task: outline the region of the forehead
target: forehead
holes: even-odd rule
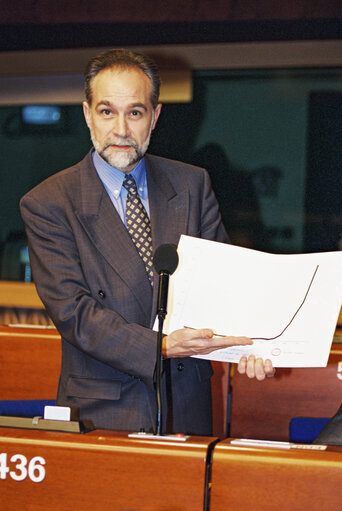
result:
[[[110,68],[99,72],[94,78],[91,86],[93,103],[97,104],[102,101],[118,102],[122,103],[125,102],[129,103],[142,102],[147,105],[151,105],[152,84],[150,80],[143,71],[137,68],[119,69],[121,68]]]

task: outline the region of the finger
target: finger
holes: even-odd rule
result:
[[[241,357],[237,366],[237,371],[241,374],[245,374],[246,372],[247,361],[247,357],[246,356],[242,356],[244,357]]]
[[[250,355],[247,360],[246,373],[249,378],[254,378],[255,376],[255,357],[254,355]]]
[[[182,336],[185,331],[187,340],[192,341],[198,341],[198,349],[205,349],[207,354],[211,352],[208,349],[212,351],[229,347],[234,346],[238,346],[249,345],[253,344],[253,340],[248,337],[242,336],[228,336],[216,335],[212,329],[196,329],[189,327],[183,327],[185,328],[177,331],[175,331]],[[207,341],[210,340],[209,345],[206,341]],[[203,340],[205,342],[200,342]]]
[[[255,362],[255,373],[256,379],[260,381],[265,379],[266,374],[265,371],[264,362],[262,358],[257,358]]]
[[[272,364],[272,362],[270,359],[266,359],[265,362],[264,366],[265,368],[265,373],[267,377],[272,377],[274,376],[276,371]]]
[[[212,329],[204,328],[206,329],[197,329],[187,326],[177,331],[181,333],[185,331],[189,339],[211,339],[215,340],[215,345],[216,349],[219,347],[226,347],[238,345],[249,345],[253,344],[253,340],[251,338],[244,336],[225,336],[220,334],[216,334]]]
[[[226,348],[228,348],[234,346],[241,346],[252,345],[253,343],[252,339],[251,339],[247,337],[237,336],[233,336],[219,337],[214,335],[214,336],[211,341],[213,346],[215,346],[215,349]]]

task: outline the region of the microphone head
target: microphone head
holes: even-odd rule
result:
[[[176,246],[172,244],[163,244],[158,247],[155,252],[153,258],[153,263],[154,267],[159,274],[162,272],[166,272],[171,275],[176,269],[178,265],[178,260],[179,260]]]

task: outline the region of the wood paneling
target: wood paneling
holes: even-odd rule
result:
[[[57,389],[61,359],[60,337],[55,328],[0,327],[0,395],[2,400],[31,399],[56,399]]]
[[[41,309],[44,307],[37,293],[35,285],[32,283],[2,281],[1,281],[0,282],[0,307],[23,307]]]
[[[79,510],[86,511],[120,510],[125,511],[203,511],[208,448],[215,440],[214,438],[198,437],[191,437],[185,442],[131,439],[127,437],[127,433],[118,433],[98,430],[84,435],[0,428],[0,452],[7,453],[8,463],[13,471],[16,463],[10,463],[11,456],[18,453],[30,460],[36,456],[44,457],[46,476],[40,483],[32,482],[28,477],[20,482],[13,480],[9,474],[1,482],[1,507],[3,511],[22,509],[41,511]]]
[[[324,451],[315,451],[295,449],[285,450],[280,449],[251,447],[247,448],[230,445],[230,439],[215,445],[213,460],[211,500],[210,511],[225,511],[229,509],[236,509],[240,511],[256,511],[275,510],[279,511],[300,510],[320,511],[325,510],[341,510],[342,462],[342,448],[329,448]]]
[[[263,511],[268,510],[339,510],[342,478],[342,447],[329,447],[325,450],[263,448],[233,446],[230,439],[215,444],[216,439],[212,437],[190,437],[184,442],[128,438],[127,433],[99,430],[81,435],[76,434],[0,428],[0,451],[2,455],[1,505],[3,511],[26,509],[32,511],[78,509],[94,511],[108,509],[124,511],[218,511],[230,509]],[[38,469],[26,473],[19,468],[38,456],[43,458],[45,475],[39,483],[33,481],[39,474]],[[206,505],[206,492],[210,489],[210,506]],[[23,476],[22,482],[14,480],[13,475]],[[11,460],[12,456],[20,454],[22,459]],[[208,468],[211,468],[212,478],[208,478]],[[214,447],[212,459],[208,454]],[[6,472],[6,465],[10,468],[11,473]]]
[[[227,424],[228,421],[227,416],[229,405],[228,400],[228,396],[230,364],[214,361],[211,362],[214,373],[211,381],[212,393],[213,423],[213,435],[222,439],[228,437]]]

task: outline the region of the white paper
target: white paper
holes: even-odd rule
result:
[[[168,312],[164,326],[165,333],[187,326],[193,328],[212,328],[217,334],[252,337],[254,345],[226,348],[198,358],[231,362],[238,362],[241,356],[250,354],[271,359],[274,367],[322,367],[326,366],[342,300],[342,252],[332,252],[292,255],[272,254],[182,235],[178,246],[179,266],[170,280],[168,306]]]

